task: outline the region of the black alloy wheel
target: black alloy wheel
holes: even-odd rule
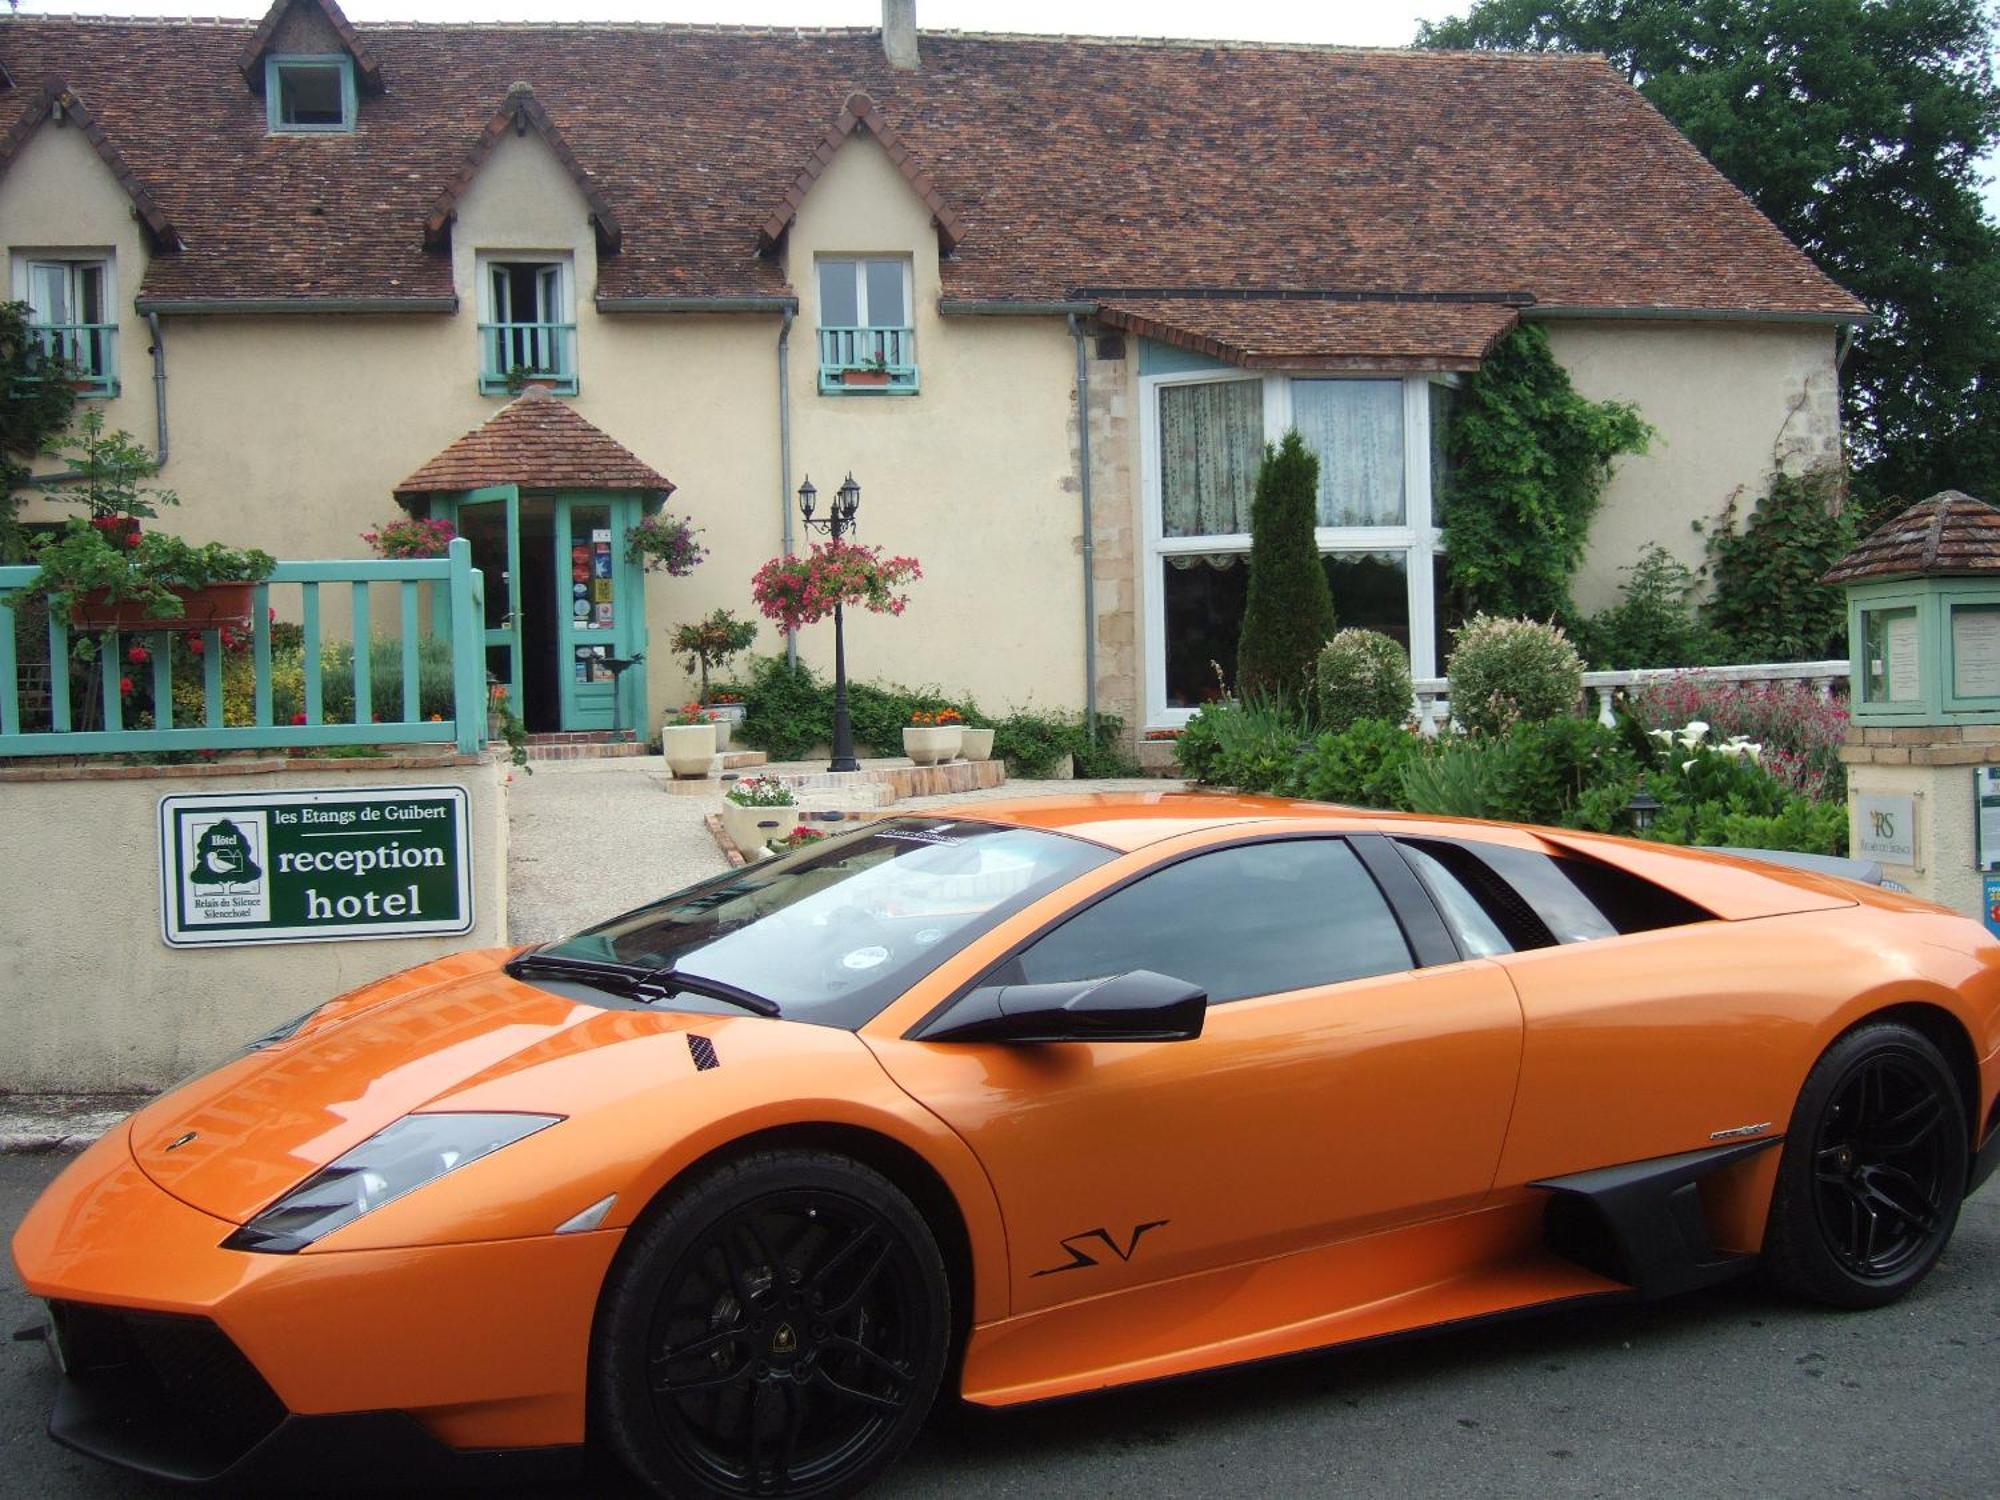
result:
[[[1781,1286],[1797,1294],[1844,1307],[1871,1307],[1893,1300],[1914,1287],[1938,1260],[1954,1229],[1967,1182],[1969,1129],[1951,1070],[1933,1043],[1916,1031],[1891,1022],[1864,1025],[1837,1040],[1807,1077],[1785,1146],[1766,1245],[1766,1266]]]
[[[900,1455],[924,1420],[942,1376],[949,1345],[949,1294],[941,1258],[921,1215],[889,1181],[856,1161],[822,1152],[778,1151],[742,1158],[688,1186],[641,1226],[611,1274],[600,1310],[593,1366],[600,1425],[629,1465],[659,1493],[672,1495],[819,1496],[852,1493]]]

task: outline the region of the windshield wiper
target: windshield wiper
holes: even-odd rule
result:
[[[759,1015],[775,1017],[782,1014],[777,1001],[719,980],[680,973],[671,965],[649,969],[540,951],[521,954],[504,966],[507,973],[519,979],[535,976],[570,979],[638,999],[662,998],[683,991],[729,1003]]]
[[[637,990],[665,995],[683,991],[734,1004],[760,1015],[777,1017],[782,1014],[780,1005],[772,999],[720,980],[681,973],[670,964],[643,974],[639,979]]]

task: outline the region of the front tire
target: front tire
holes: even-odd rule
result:
[[[1764,1254],[1766,1273],[1781,1289],[1806,1299],[1849,1308],[1879,1307],[1904,1295],[1922,1280],[1940,1256],[1956,1224],[1966,1182],[1969,1141],[1965,1110],[1946,1060],[1927,1037],[1901,1024],[1879,1022],[1859,1027],[1838,1039],[1815,1065],[1801,1090],[1781,1161]]]
[[[925,1418],[942,1378],[950,1343],[950,1286],[934,1237],[912,1203],[880,1173],[850,1158],[823,1151],[783,1149],[755,1153],[717,1167],[677,1191],[635,1228],[606,1282],[593,1343],[592,1376],[596,1426],[633,1473],[658,1494],[672,1496],[829,1496],[851,1494],[881,1473],[907,1448]]]

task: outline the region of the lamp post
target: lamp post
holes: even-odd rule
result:
[[[859,771],[859,760],[855,757],[848,700],[844,645],[844,621],[842,604],[836,602],[834,611],[835,629],[835,693],[831,771]],[[815,519],[817,492],[808,475],[797,493],[805,529],[825,531],[835,544],[854,529],[861,489],[850,472],[838,491],[828,516]]]
[[[1642,788],[1629,800],[1625,810],[1631,817],[1635,831],[1642,836],[1649,830],[1663,805],[1647,791]]]

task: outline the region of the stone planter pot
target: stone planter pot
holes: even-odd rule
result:
[[[729,703],[704,703],[703,708],[705,715],[715,722],[741,723],[745,717],[746,705],[740,702]]]
[[[715,731],[717,751],[726,752],[732,748],[732,731],[735,721],[717,716],[710,721]]]
[[[946,726],[906,727],[901,731],[905,753],[915,764],[924,766],[935,765],[951,759],[959,753],[963,732],[962,726]]]
[[[666,725],[661,732],[662,750],[673,775],[680,778],[699,778],[709,775],[717,749],[717,732],[715,724],[704,723],[697,725]]]
[[[983,761],[991,758],[993,741],[995,731],[990,728],[977,728],[967,727],[962,729],[962,739],[959,753],[966,761]]]
[[[767,856],[766,844],[771,840],[787,837],[802,822],[802,810],[796,806],[742,806],[724,799],[721,816],[725,833],[733,844],[750,859]]]

